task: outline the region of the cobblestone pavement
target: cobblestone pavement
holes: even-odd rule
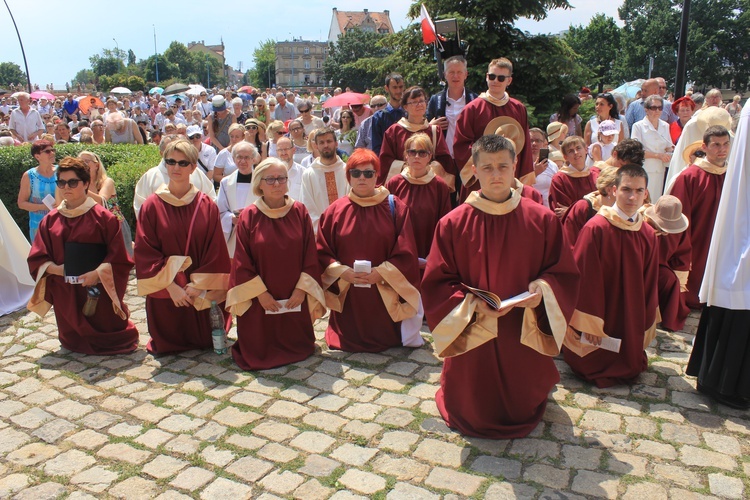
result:
[[[141,348],[133,354],[109,357],[79,355],[60,349],[52,312],[42,320],[24,311],[0,320],[0,497],[41,500],[49,498],[176,498],[229,499],[254,498],[349,499],[564,498],[685,499],[709,497],[744,498],[750,491],[750,413],[716,405],[695,391],[695,380],[683,374],[698,316],[689,318],[687,332],[658,334],[658,347],[649,349],[650,367],[635,386],[599,390],[574,378],[561,359],[557,363],[563,379],[550,396],[544,420],[527,439],[498,441],[465,438],[445,428],[433,400],[442,366],[429,343],[419,350],[396,348],[381,354],[352,354],[322,349],[303,363],[252,374],[238,370],[229,356],[200,351],[154,358]],[[126,299],[146,345],[144,299],[135,296],[133,281]],[[320,339],[325,325],[315,328]]]

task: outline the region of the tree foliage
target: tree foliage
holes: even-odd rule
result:
[[[581,63],[596,75],[595,82],[598,88],[598,92],[602,92],[605,85],[616,81],[615,62],[619,54],[621,29],[617,25],[614,19],[603,14],[597,14],[592,18],[587,26],[571,26],[564,37],[565,42],[575,51]]]
[[[374,86],[381,86],[382,82],[377,84],[379,71],[367,63],[357,64],[361,59],[378,64],[384,58],[393,53],[392,49],[385,46],[380,42],[384,41],[386,35],[354,28],[347,31],[334,43],[329,43],[328,56],[324,63],[325,79],[331,81],[334,87],[343,86],[348,86],[357,91],[361,92]],[[385,72],[398,71],[398,66]],[[408,61],[399,58],[398,62],[403,64]]]
[[[259,43],[259,45],[253,52],[253,58],[254,66],[248,72],[248,84],[261,88],[271,87],[275,85],[276,81],[275,68],[275,52],[276,42],[272,39],[268,39]]]
[[[23,72],[18,64],[11,62],[2,62],[0,65],[0,86],[7,87],[11,84],[21,84],[25,85],[27,80],[26,74]]]

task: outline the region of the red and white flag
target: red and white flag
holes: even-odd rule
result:
[[[428,45],[434,43],[437,39],[437,37],[434,24],[428,13],[424,4],[421,4],[421,27],[423,42]]]

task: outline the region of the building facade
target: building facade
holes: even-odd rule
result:
[[[385,34],[390,34],[395,33],[390,19],[388,9],[381,12],[371,12],[367,9],[360,11],[339,11],[334,6],[331,24],[329,30],[328,41],[334,43],[338,40],[338,38],[348,30],[354,28],[358,28],[364,31]]]
[[[275,54],[276,58],[275,63],[276,85],[293,88],[325,85],[323,65],[328,53],[327,42],[307,41],[300,39],[294,39],[290,41],[277,42]]]

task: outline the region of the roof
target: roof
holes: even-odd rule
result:
[[[347,30],[363,24],[374,24],[377,31],[386,30],[390,33],[394,33],[388,11],[382,12],[371,12],[367,10],[363,11],[340,11],[336,10],[335,14],[341,33],[343,33]]]

